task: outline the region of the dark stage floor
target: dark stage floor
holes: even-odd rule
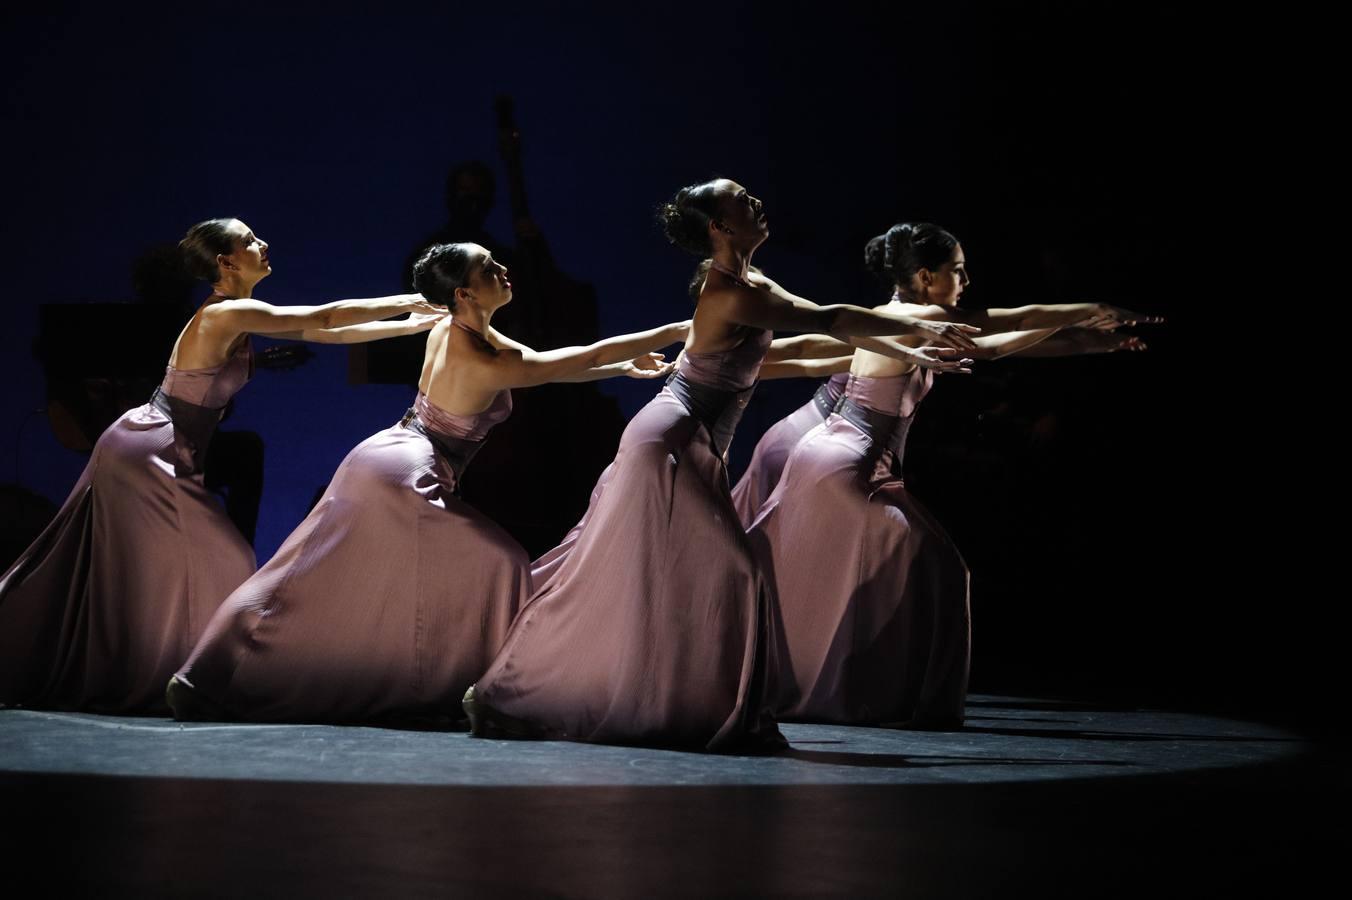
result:
[[[0,709],[0,794],[5,804],[7,879],[32,870],[47,892],[216,896],[292,895],[785,896],[1094,896],[1128,894],[1311,892],[1348,850],[1348,828],[1341,823],[1348,776],[1335,750],[1268,726],[1203,716],[974,695],[962,733],[927,733],[810,725],[784,725],[792,750],[771,758],[703,755],[651,749],[478,740],[462,733],[317,726],[181,725],[169,721]]]

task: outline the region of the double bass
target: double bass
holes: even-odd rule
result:
[[[543,236],[531,216],[527,196],[522,158],[522,136],[514,115],[514,102],[510,96],[498,96],[494,104],[499,140],[499,153],[507,174],[509,206],[517,242],[514,255],[515,274],[527,287],[528,296],[541,298],[542,303],[522,304],[519,314],[518,334],[512,336],[531,346],[563,346],[587,344],[599,339],[596,295],[593,286],[571,278],[558,268]]]

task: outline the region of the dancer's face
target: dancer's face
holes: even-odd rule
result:
[[[228,228],[236,248],[228,255],[224,254],[218,255],[217,261],[223,275],[228,272],[249,283],[255,283],[272,272],[269,260],[269,245],[255,234],[246,224],[238,220],[232,220]]]
[[[763,242],[769,234],[767,217],[763,211],[763,203],[751,194],[742,185],[727,179],[718,179],[714,184],[714,190],[718,200],[719,216],[714,225],[715,233],[720,233],[726,238],[741,243],[751,242],[753,246]]]
[[[486,311],[494,310],[508,303],[512,298],[512,288],[507,268],[493,259],[491,253],[483,247],[476,245],[475,259],[470,268],[470,273],[465,287],[460,289],[471,299]]]
[[[963,292],[970,283],[962,247],[958,244],[949,260],[933,271],[925,269],[920,270],[914,277],[920,282],[919,287],[927,302],[945,306],[956,306]]]

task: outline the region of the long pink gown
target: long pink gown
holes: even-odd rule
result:
[[[532,562],[531,571],[533,584],[542,585],[555,575],[573,549],[579,537],[589,521],[613,474],[614,466],[613,462],[602,471],[590,495],[588,506],[579,522],[569,530],[559,544]]]
[[[771,427],[756,445],[748,468],[731,491],[733,504],[744,527],[749,527],[761,505],[774,489],[789,455],[799,440],[828,417],[843,393],[849,374],[843,373],[831,376],[829,380],[818,387],[810,401]],[[613,472],[613,463],[602,472],[591,493],[588,507],[580,521],[568,532],[560,543],[532,563],[532,576],[536,584],[542,584],[555,573],[572,548],[595,507]]]
[[[970,657],[969,582],[965,563],[945,531],[909,493],[895,473],[916,408],[934,382],[931,371],[916,369],[905,375],[887,378],[851,377],[838,410],[801,440],[789,458],[777,487],[761,509],[748,535],[764,555],[777,588],[784,643],[778,650],[778,715],[785,719],[845,723],[909,723],[917,727],[955,727],[962,723]]]
[[[571,544],[515,622],[504,647],[475,687],[477,701],[542,730],[550,737],[613,743],[649,743],[713,750],[772,749],[784,743],[768,713],[772,597],[732,505],[726,475],[725,452],[770,342],[770,332],[750,328],[737,347],[723,353],[683,354],[674,378],[628,423],[615,460]]]
[[[344,459],[319,503],[257,574],[239,587],[223,604],[177,676],[232,717],[254,721],[345,722],[406,715],[459,714],[460,698],[493,658],[530,591],[529,561],[524,550],[502,528],[460,498],[457,489],[469,459],[492,427],[511,413],[510,392],[502,391],[486,411],[472,416],[454,415],[436,407],[420,394],[405,420],[364,440]]]
[[[169,368],[152,402],[126,412],[99,437],[87,466],[53,521],[0,579],[0,702],[10,705],[116,713],[164,713],[164,684],[184,659],[219,604],[256,569],[254,551],[227,516],[219,500],[203,484],[202,462],[223,408],[251,377],[253,356],[246,338],[223,365],[194,371]]]
[[[788,458],[798,441],[830,415],[843,393],[849,376],[847,372],[830,376],[829,380],[819,386],[810,401],[769,428],[755,447],[747,469],[732,490],[732,499],[742,524],[749,528],[761,506],[774,490]]]

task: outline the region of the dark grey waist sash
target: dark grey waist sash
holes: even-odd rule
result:
[[[888,439],[900,420],[898,416],[885,414],[861,405],[849,398],[843,398],[835,412],[865,432],[873,443],[886,445]]]
[[[179,477],[190,477],[203,472],[206,453],[224,409],[196,405],[164,393],[157,386],[149,402],[170,420],[174,430],[175,475]]]
[[[422,435],[430,441],[438,455],[450,469],[453,476],[453,483],[447,486],[455,493],[459,495],[461,482],[466,469],[483,444],[483,440],[474,441],[438,434],[427,429],[424,423],[418,418],[414,409],[410,408],[401,421],[401,425]]]
[[[819,386],[813,396],[813,401],[818,411],[824,419],[834,411],[841,399],[839,391],[833,390],[829,382]]]
[[[740,391],[728,391],[690,381],[677,371],[667,380],[666,385],[694,417],[706,426],[713,440],[717,455],[724,456],[731,441],[737,425],[754,390],[755,384]]]
[[[861,405],[847,397],[842,399],[835,412],[853,424],[866,434],[878,452],[889,451],[898,463],[902,457],[906,439],[912,419],[882,413]]]

